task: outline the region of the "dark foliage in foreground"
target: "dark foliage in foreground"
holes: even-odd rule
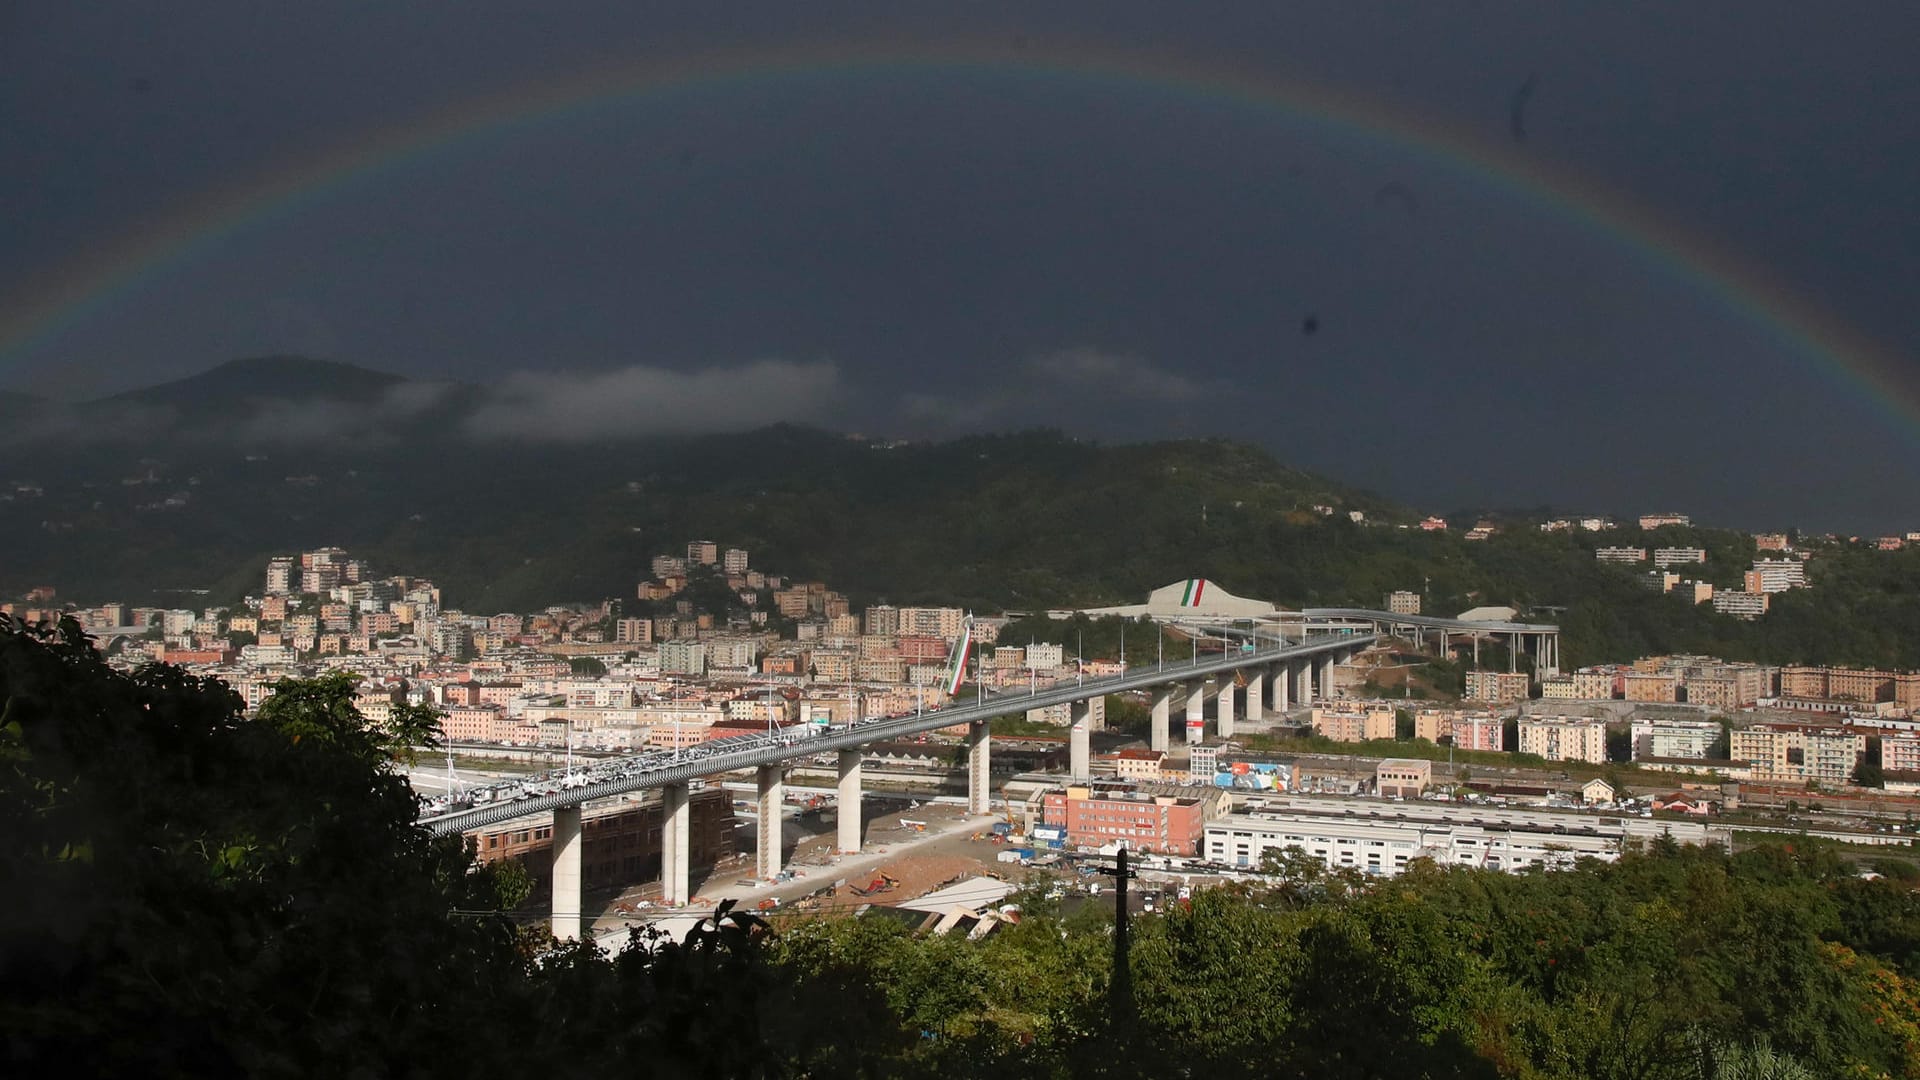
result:
[[[1092,904],[1064,916],[1038,889],[1023,896],[1025,920],[982,942],[912,936],[892,922],[841,920],[768,926],[725,911],[680,946],[637,938],[620,953],[535,942],[498,913],[525,895],[523,879],[474,869],[471,853],[414,827],[412,797],[390,762],[420,731],[414,712],[376,728],[353,712],[348,678],[291,683],[252,721],[225,686],[157,666],[129,676],[108,670],[75,628],[25,630],[0,621],[0,874],[11,902],[0,948],[0,1050],[14,1075],[1171,1076],[1681,1078],[1920,1075],[1920,906],[1908,883],[1861,880],[1831,855],[1779,847],[1738,855],[1665,847],[1568,872],[1517,876],[1426,866],[1384,883],[1325,873],[1312,860],[1280,859],[1266,887],[1215,891],[1134,927],[1138,1025],[1117,1030],[1108,1022],[1109,917]]]

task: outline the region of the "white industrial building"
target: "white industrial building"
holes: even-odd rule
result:
[[[1259,868],[1266,851],[1297,847],[1323,860],[1329,867],[1350,868],[1373,874],[1395,877],[1414,859],[1424,857],[1441,864],[1516,871],[1534,867],[1561,868],[1585,856],[1613,862],[1628,838],[1651,839],[1665,832],[1681,843],[1725,843],[1721,832],[1700,824],[1589,814],[1544,812],[1441,803],[1275,798],[1214,821],[1204,831],[1203,852],[1208,860],[1233,866]]]

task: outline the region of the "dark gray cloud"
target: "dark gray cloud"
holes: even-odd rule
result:
[[[904,434],[1047,422],[1122,438],[1201,433],[1256,438],[1284,457],[1425,504],[1550,502],[1624,511],[1646,498],[1744,522],[1894,529],[1919,518],[1920,467],[1912,416],[1893,420],[1830,373],[1837,363],[1765,321],[1766,298],[1727,303],[1721,283],[1627,228],[1492,180],[1483,167],[1342,123],[1126,78],[919,64],[720,81],[668,94],[611,99],[424,150],[399,164],[313,185],[303,198],[221,222],[147,270],[116,262],[130,238],[293,162],[433,111],[549,84],[598,65],[718,49],[877,39],[1021,42],[1040,67],[1096,47],[1145,53],[1174,66],[1307,82],[1537,161],[1683,230],[1909,361],[1919,353],[1919,145],[1907,129],[1920,101],[1910,56],[1920,9],[1886,4],[1828,18],[1793,0],[1634,1],[1603,5],[1245,5],[1192,12],[1137,0],[1045,6],[790,4],[759,0],[718,8],[475,0],[451,16],[440,3],[258,5],[212,0],[185,8],[18,4],[0,36],[0,324],[74,265],[120,276],[48,333],[0,353],[0,385],[81,398],[186,375],[231,357],[303,350],[422,378],[499,387],[479,414],[515,435],[731,427],[744,416],[799,418]],[[273,415],[254,436],[358,438],[439,414],[320,408]],[[789,402],[742,402],[716,383],[748,357],[833,357],[832,379],[803,364]],[[636,375],[633,356],[716,358]],[[1522,144],[1512,138],[1514,95],[1528,80]],[[166,418],[128,417],[111,430],[151,430]],[[552,386],[525,359],[551,358]]]

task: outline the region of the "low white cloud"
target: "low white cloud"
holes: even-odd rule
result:
[[[1113,406],[1123,404],[1135,412],[1145,403],[1184,403],[1201,399],[1213,385],[1163,368],[1143,357],[1083,346],[1032,355],[1019,363],[1010,374],[987,381],[989,389],[975,397],[909,392],[898,401],[902,416],[916,424],[943,431],[976,430],[1005,424],[1062,423],[1079,427],[1110,419]]]
[[[1038,380],[1084,392],[1112,397],[1149,400],[1183,401],[1200,397],[1204,390],[1202,384],[1179,374],[1160,368],[1145,358],[1130,354],[1107,352],[1090,347],[1077,347],[1034,356],[1027,361],[1026,370]]]
[[[468,433],[476,437],[562,442],[668,434],[745,430],[776,422],[818,419],[836,403],[839,387],[838,370],[831,362],[802,363],[771,359],[689,373],[639,365],[605,372],[515,373],[487,390],[484,400],[464,422]]]

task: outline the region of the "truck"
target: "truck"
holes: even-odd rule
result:
[[[991,832],[996,835],[1004,837],[1010,835],[1014,829],[1009,822],[999,821],[991,824]]]

